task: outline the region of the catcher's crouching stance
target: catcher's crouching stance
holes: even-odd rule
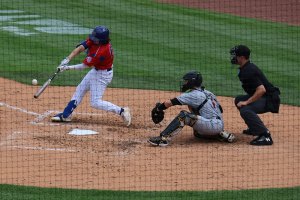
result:
[[[148,142],[155,146],[167,146],[171,140],[171,138],[179,133],[185,125],[192,127],[194,132],[194,136],[200,138],[212,138],[232,143],[236,137],[232,134],[224,131],[224,124],[222,114],[222,108],[217,100],[215,95],[201,86],[202,82],[202,78],[201,74],[195,71],[191,71],[183,76],[183,83],[181,86],[181,92],[184,92],[179,96],[163,103],[157,103],[151,112],[152,119],[155,124],[160,123],[164,117],[164,110],[172,106],[179,105],[187,105],[190,112],[182,110],[160,134],[160,136],[150,138]]]

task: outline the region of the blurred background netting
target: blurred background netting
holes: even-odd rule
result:
[[[296,0],[237,1],[233,0],[78,0],[69,1],[47,0],[0,0],[0,194],[0,199],[203,199],[300,199],[300,147],[299,142],[300,56],[300,2]],[[52,123],[50,118],[63,110],[70,100],[77,86],[91,69],[65,71],[57,75],[48,87],[37,100],[33,98],[34,93],[56,70],[61,61],[79,44],[88,38],[94,28],[104,24],[109,30],[114,53],[113,79],[104,93],[103,100],[111,102],[121,107],[130,107],[133,123],[127,128],[119,115],[91,107],[90,93],[87,93],[72,115],[72,121],[68,123]],[[236,135],[237,141],[231,144],[222,142],[195,138],[190,127],[184,127],[167,148],[152,147],[146,142],[149,137],[157,136],[185,107],[176,106],[167,110],[164,121],[157,126],[152,122],[150,113],[156,102],[163,102],[179,95],[180,80],[185,73],[195,69],[202,74],[204,87],[216,95],[224,110],[225,129]],[[267,147],[256,147],[248,144],[253,138],[241,133],[246,126],[234,104],[234,96],[244,94],[238,76],[238,68],[230,64],[229,48],[239,44],[247,45],[251,50],[251,60],[263,71],[270,81],[281,90],[281,105],[279,114],[266,113],[260,116],[273,135],[274,145]],[[87,53],[83,52],[70,63],[81,64]],[[32,79],[37,79],[37,86],[32,85]]]

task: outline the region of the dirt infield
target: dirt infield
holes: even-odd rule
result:
[[[129,106],[132,110],[133,118],[132,126],[128,128],[124,126],[120,117],[90,108],[87,96],[75,112],[73,122],[63,124],[51,123],[48,118],[63,109],[74,91],[74,87],[49,87],[39,99],[34,99],[33,95],[38,87],[25,85],[12,81],[0,78],[0,183],[48,187],[88,189],[129,190],[154,190],[158,191],[175,190],[234,190],[243,189],[300,186],[300,176],[299,165],[300,161],[299,146],[300,113],[299,107],[281,105],[280,114],[265,114],[261,116],[273,135],[274,145],[269,147],[255,147],[248,144],[253,138],[240,133],[245,127],[243,122],[233,104],[233,98],[219,97],[225,111],[224,116],[226,129],[237,135],[237,142],[231,144],[194,138],[189,127],[185,127],[181,133],[173,141],[171,145],[165,148],[157,148],[149,146],[146,141],[148,137],[157,135],[182,108],[174,107],[167,111],[165,119],[161,126],[152,124],[150,117],[150,111],[155,102],[171,98],[179,94],[174,92],[151,91],[127,89],[108,89],[103,98],[119,105]],[[160,0],[160,2],[174,3],[191,7],[201,8],[243,16],[281,22],[293,25],[300,25],[300,15],[299,1],[295,0],[276,1],[270,0],[261,1],[231,0],[201,0]],[[85,129],[97,131],[98,135],[84,136],[74,136],[67,134],[74,129]]]
[[[159,2],[182,5],[187,7],[196,8],[206,9],[222,13],[226,13],[235,15],[240,16],[259,19],[276,22],[280,22],[285,23],[291,25],[300,25],[300,2],[297,0],[250,0],[183,0],[157,0]]]
[[[149,91],[128,89],[113,89],[109,88],[105,94],[105,99],[121,105],[126,101],[132,110],[133,118],[132,126],[128,128],[124,126],[122,121],[118,116],[90,108],[87,96],[75,112],[73,122],[64,124],[50,123],[49,117],[62,110],[74,91],[73,87],[56,87],[50,86],[39,99],[34,99],[33,95],[38,86],[29,86],[0,78],[0,158],[0,183],[50,187],[96,189],[128,190],[210,190],[281,187],[296,186],[300,184],[299,167],[300,160],[299,151],[299,107],[283,106],[279,115],[269,114],[262,115],[263,119],[272,132],[275,144],[269,147],[254,147],[248,144],[252,137],[240,134],[241,130],[245,127],[233,105],[233,98],[218,97],[225,109],[225,119],[226,129],[236,134],[237,142],[233,144],[224,143],[216,141],[202,140],[194,138],[189,127],[185,127],[180,135],[173,140],[171,145],[165,148],[151,147],[146,141],[148,137],[157,135],[165,126],[182,108],[175,107],[167,111],[166,118],[161,126],[157,126],[152,123],[150,117],[151,108],[157,100],[162,100],[174,97],[178,93],[172,92]],[[73,129],[85,129],[97,131],[98,135],[84,136],[74,136],[67,134]]]

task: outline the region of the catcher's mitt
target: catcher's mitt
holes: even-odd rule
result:
[[[158,107],[162,104],[160,103],[156,103],[156,106],[152,109],[151,113],[152,121],[156,124],[160,123],[164,118],[164,112],[163,110],[159,110]]]

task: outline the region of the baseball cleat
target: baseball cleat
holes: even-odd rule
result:
[[[126,126],[130,126],[131,122],[131,118],[130,109],[128,107],[124,107],[126,108],[122,108],[125,110],[121,113],[122,118],[124,121],[126,125]]]
[[[51,118],[51,121],[54,122],[71,122],[71,117],[70,116],[66,118],[63,117],[63,113],[60,113],[56,115]]]
[[[169,142],[165,139],[161,138],[163,137],[157,136],[159,137],[153,137],[148,140],[149,143],[154,146],[159,146],[163,147],[169,145]]]
[[[225,132],[227,131],[223,131],[218,135],[220,135],[222,140],[227,142],[231,143],[235,141],[235,136],[231,133]]]
[[[273,141],[270,134],[263,134],[259,136],[250,142],[250,145],[262,146],[267,145],[272,145],[273,143]]]

